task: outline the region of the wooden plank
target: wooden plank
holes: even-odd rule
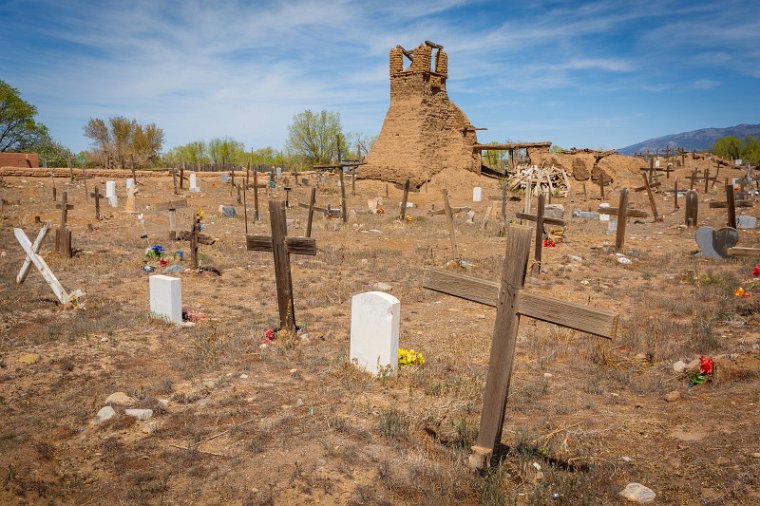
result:
[[[156,205],[155,209],[159,211],[164,211],[174,209],[187,208],[187,199],[179,199],[176,200],[158,204]]]
[[[479,151],[496,150],[507,150],[509,151],[517,149],[536,148],[547,148],[551,147],[551,142],[547,141],[545,142],[514,143],[498,144],[477,144],[473,145],[473,150]]]
[[[619,204],[618,209],[619,209],[616,227],[616,250],[619,252],[623,252],[625,239],[625,232],[627,224],[628,215],[627,211],[628,203],[628,192],[627,188],[623,188],[620,193]]]
[[[613,340],[617,335],[619,316],[613,312],[590,307],[580,304],[563,301],[546,296],[521,291],[517,297],[517,312],[524,316]]]
[[[211,245],[215,244],[215,239],[211,236],[205,234],[197,233],[197,243],[205,245]],[[182,231],[176,233],[176,240],[185,241],[192,241],[192,231]]]
[[[505,261],[502,269],[492,343],[483,401],[483,406],[477,443],[481,447],[495,449],[500,440],[503,427],[517,337],[519,317],[516,311],[516,296],[524,283],[532,233],[529,227],[512,226],[508,228],[507,246],[505,256],[510,261]]]
[[[272,233],[271,242],[271,249],[274,259],[276,289],[280,323],[280,328],[292,332],[296,331],[292,282],[288,248],[286,244],[287,234],[287,228],[284,202],[276,200],[269,200],[270,221]]]
[[[652,188],[656,188],[662,185],[662,182],[658,181],[653,183],[648,187]],[[634,188],[634,191],[639,192],[644,191],[646,190],[646,186],[642,186]]]
[[[565,226],[568,224],[563,220],[547,217],[543,217],[543,223],[546,224],[558,226]],[[515,216],[519,219],[523,219],[536,222],[536,216],[531,214],[523,213],[516,213]]]
[[[16,278],[16,283],[20,285],[23,284],[27,276],[32,263],[31,259],[27,255]],[[39,232],[31,248],[34,253],[38,252],[40,247],[48,232],[50,227],[49,223],[45,223]]]
[[[314,238],[306,237],[287,237],[285,241],[287,245],[287,249],[288,253],[292,254],[309,255],[313,256],[317,254],[316,241]],[[246,238],[246,246],[248,251],[256,251],[271,252],[273,249],[271,236],[249,235]]]
[[[734,200],[734,208],[749,208],[753,207],[753,201],[747,200]],[[728,208],[728,202],[724,201],[714,201],[709,203],[709,208]]]
[[[307,226],[305,236],[307,237],[311,237],[314,209],[316,197],[316,192],[317,190],[315,186],[311,188],[309,203],[307,206],[309,211],[308,212]]]
[[[407,179],[403,187],[404,191],[402,199],[400,212],[400,216],[399,216],[402,221],[405,219],[407,207],[408,199],[408,195],[410,188],[410,181],[411,180]]]
[[[612,339],[616,337],[619,316],[612,312],[552,298],[544,295],[532,294],[522,291],[519,296],[517,310],[519,314],[543,321],[591,334]],[[455,273],[430,269],[425,272],[423,288],[435,291],[492,307],[497,307],[500,283]]]
[[[70,296],[62,286],[54,274],[50,269],[43,258],[32,250],[32,244],[21,228],[14,228],[14,235],[29,259],[39,271],[54,293],[61,304],[64,305],[69,302]]]
[[[727,200],[728,227],[737,228],[736,220],[734,188],[733,184],[726,184],[725,189]]]
[[[627,217],[642,218],[646,218],[649,216],[647,212],[641,210],[633,209],[628,208],[626,212]],[[619,215],[619,207],[610,207],[608,208],[598,208],[597,211],[599,214],[612,215]]]
[[[536,224],[534,254],[533,273],[537,274],[541,272],[542,255],[543,245],[543,226],[545,221],[544,217],[545,207],[545,197],[544,193],[540,193],[538,201],[536,218],[535,220]]]
[[[729,256],[740,256],[751,257],[760,256],[760,248],[740,247],[732,247],[727,250]]]

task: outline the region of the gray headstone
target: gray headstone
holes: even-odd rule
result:
[[[701,227],[696,231],[695,240],[700,248],[701,255],[710,258],[724,258],[728,257],[728,249],[736,245],[739,239],[738,233],[735,229],[727,227],[722,228],[716,231],[711,227]]]
[[[741,215],[736,218],[737,220],[737,229],[755,229],[757,226],[757,218],[753,216],[747,215]]]
[[[232,218],[236,217],[236,212],[234,207],[232,206],[222,205],[218,207],[220,211],[223,216]]]
[[[220,176],[220,181],[223,183],[229,183],[231,179],[229,174],[223,174],[221,175]]]

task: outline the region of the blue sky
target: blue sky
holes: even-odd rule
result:
[[[742,123],[760,123],[760,8],[756,1],[655,1],[605,0],[596,2],[423,0],[343,1],[290,0],[286,1],[26,1],[4,0],[0,5],[0,78],[20,90],[24,99],[38,106],[40,118],[57,140],[78,152],[90,146],[81,129],[90,117],[128,116],[143,123],[154,122],[166,131],[165,148],[226,135],[244,142],[247,148],[284,147],[292,116],[307,109],[338,111],[345,131],[371,136],[380,131],[389,100],[388,49],[398,44],[410,49],[427,39],[442,44],[449,55],[448,94],[477,127],[489,128],[478,135],[482,141],[552,141],[564,147],[617,148],[662,135],[708,127],[724,127]]]

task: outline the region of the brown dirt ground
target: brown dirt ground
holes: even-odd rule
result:
[[[194,208],[203,208],[208,231],[218,243],[200,247],[202,265],[219,267],[223,274],[182,272],[184,305],[209,315],[194,327],[178,329],[150,318],[143,251],[151,243],[187,252],[187,243],[168,243],[166,214],[145,207],[173,198],[171,177],[145,178],[137,206],[144,212],[149,242],[134,216],[104,206],[105,220],[94,221],[93,200],[85,200],[83,184],[60,176],[55,183],[76,206],[69,214],[77,256],[61,259],[52,252],[52,232],[40,251],[65,287],[87,291],[85,310],[61,309],[35,269],[20,288],[13,280],[24,258],[11,230],[21,226],[32,239],[39,228],[34,219],[57,222],[49,177],[6,176],[0,194],[5,201],[0,223],[0,504],[624,504],[617,493],[634,480],[655,490],[658,504],[757,504],[760,500],[760,430],[757,424],[760,399],[760,287],[751,283],[756,258],[719,261],[694,256],[693,232],[682,228],[683,211],[674,211],[671,194],[655,196],[665,222],[630,223],[625,253],[635,262],[620,265],[610,247],[614,239],[603,222],[568,217],[572,209],[596,209],[599,189],[588,187],[588,202],[575,184],[575,199],[562,199],[569,225],[558,247],[544,249],[544,272],[527,278],[527,289],[620,312],[622,329],[612,342],[526,319],[521,323],[500,462],[482,475],[470,472],[465,461],[477,432],[494,310],[421,289],[423,269],[444,266],[452,257],[444,217],[426,214],[433,204],[440,208],[440,188],[448,187],[453,206],[471,205],[477,213],[475,226],[456,218],[458,239],[471,276],[497,279],[505,244],[497,218],[483,228],[480,221],[489,202],[471,203],[472,185],[482,185],[485,196],[498,195],[498,181],[446,170],[412,196],[411,223],[395,223],[392,211],[401,194],[391,184],[383,215],[366,212],[366,199],[386,195],[386,184],[359,179],[348,206],[357,210],[357,220],[346,226],[317,217],[313,234],[320,249],[316,257],[292,257],[297,316],[310,338],[282,337],[261,349],[262,334],[278,320],[271,255],[244,250],[244,218],[220,218],[216,206],[236,200],[216,174],[201,176],[202,194],[185,194],[193,207],[178,211],[178,224],[187,229]],[[426,365],[403,369],[397,377],[370,378],[348,363],[350,298],[378,282],[388,283],[402,304],[401,345],[424,353]],[[136,421],[122,414],[98,426],[91,423],[108,394],[124,390],[155,415],[149,422]],[[672,372],[675,360],[690,361],[703,354],[718,358],[713,381],[690,388],[688,376]],[[718,227],[725,223],[725,210],[707,209],[706,200],[723,198],[720,184],[700,200],[700,223]],[[613,168],[612,206],[622,185],[639,186],[636,161]],[[317,203],[339,205],[339,189],[333,180],[319,190]],[[304,233],[306,211],[297,207],[290,210],[292,236]],[[262,195],[261,222],[248,224],[250,233],[268,233],[266,197]],[[740,245],[759,246],[758,231],[740,231]],[[631,193],[632,204],[645,211],[649,205],[644,193]],[[740,285],[759,294],[754,298],[737,298],[733,291]],[[290,202],[306,201],[309,189],[297,186]],[[690,174],[692,160],[664,185]],[[673,403],[663,400],[673,390],[682,396]],[[37,362],[25,363],[26,354],[39,354]],[[522,205],[509,202],[508,217]],[[119,183],[120,203],[125,204],[124,185]]]

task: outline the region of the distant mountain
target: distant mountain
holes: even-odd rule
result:
[[[632,155],[649,150],[649,152],[661,151],[667,146],[674,148],[681,147],[688,151],[709,151],[717,139],[727,136],[734,136],[742,140],[748,136],[760,137],[760,124],[741,124],[736,126],[724,128],[708,128],[650,139],[618,150],[619,154]]]

